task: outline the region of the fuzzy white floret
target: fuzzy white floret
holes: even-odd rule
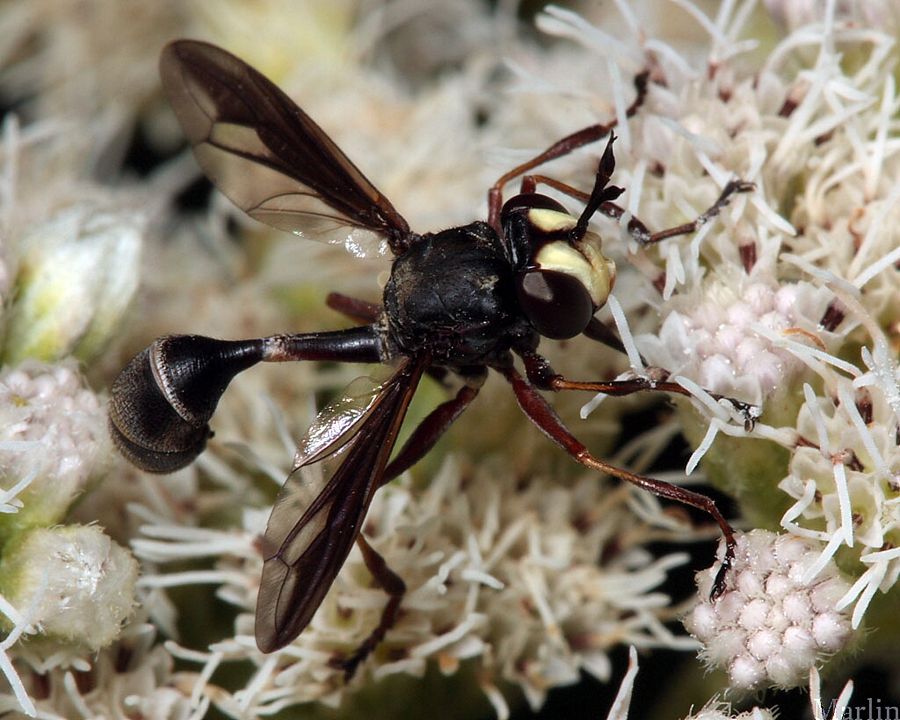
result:
[[[732,576],[723,595],[713,602],[707,598],[714,569],[697,574],[702,599],[685,620],[686,628],[704,645],[701,654],[711,666],[725,666],[734,687],[749,689],[770,685],[788,687],[801,683],[811,669],[829,655],[843,648],[851,635],[848,614],[829,608],[819,612],[814,609],[825,598],[847,590],[848,586],[832,564],[827,565],[811,586],[804,583],[804,570],[821,555],[815,545],[794,537],[757,530],[739,536]],[[817,603],[811,596],[818,590]]]

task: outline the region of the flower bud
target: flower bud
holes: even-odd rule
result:
[[[0,593],[25,615],[28,623],[39,628],[45,636],[95,651],[109,644],[118,637],[122,625],[131,615],[135,605],[135,587],[138,571],[137,563],[128,551],[113,541],[97,526],[73,526],[37,529],[27,532],[7,545],[0,566]]]
[[[61,521],[75,499],[100,472],[102,460],[108,453],[109,442],[105,409],[96,394],[85,386],[74,364],[47,365],[29,361],[16,368],[0,372],[0,489],[9,491],[18,486],[18,492],[5,500],[10,509],[0,515],[0,543],[25,528],[50,525]]]
[[[738,545],[728,587],[716,601],[708,600],[716,568],[698,573],[698,585],[703,599],[685,619],[685,626],[704,646],[701,653],[709,665],[726,667],[733,687],[751,689],[768,686],[793,687],[806,682],[810,669],[817,666],[828,656],[845,648],[851,637],[850,619],[846,613],[831,609],[824,612],[815,608],[814,595],[824,593],[843,595],[850,588],[831,561],[808,586],[796,569],[814,560],[820,552],[813,544],[798,537],[756,530],[737,537]],[[770,593],[762,589],[776,585],[782,592]],[[736,605],[743,610],[737,616],[730,610]]]
[[[3,362],[14,365],[28,356],[50,362],[73,353],[81,360],[88,360],[99,352],[116,329],[137,287],[139,262],[144,222],[141,215],[130,210],[110,211],[81,206],[62,211],[49,221],[40,225],[23,238],[15,287],[15,300],[10,311],[3,351]]]

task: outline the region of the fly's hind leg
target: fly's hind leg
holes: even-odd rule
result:
[[[376,322],[381,315],[382,309],[380,305],[359,299],[336,292],[330,292],[326,298],[326,306],[352,319],[367,324]]]
[[[466,376],[467,381],[452,398],[439,405],[426,416],[416,428],[385,470],[383,483],[390,481],[412,466],[432,449],[439,439],[475,398],[486,375],[486,368],[473,368]],[[375,581],[388,595],[388,601],[383,610],[378,625],[350,656],[333,659],[332,665],[343,670],[348,681],[353,676],[360,663],[370,655],[397,621],[403,596],[406,591],[406,585],[400,576],[390,568],[385,560],[365,539],[362,533],[356,538],[366,566]]]
[[[348,658],[335,658],[331,664],[343,670],[347,681],[353,677],[360,663],[366,659],[384,638],[388,630],[394,626],[398,617],[401,603],[407,587],[401,577],[388,566],[385,560],[368,542],[361,533],[357,538],[357,544],[362,554],[366,566],[376,583],[388,596],[388,601],[383,610],[378,625]]]

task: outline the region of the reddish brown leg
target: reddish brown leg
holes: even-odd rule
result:
[[[499,178],[488,191],[488,223],[499,232],[499,221],[502,204],[502,192],[505,185],[516,178],[545,163],[570,153],[579,148],[603,138],[617,125],[617,119],[605,124],[596,124],[573,133],[563,138],[532,159],[514,168]],[[636,94],[635,99],[626,111],[626,117],[632,117],[644,102],[647,90],[648,72],[642,72],[634,78]]]
[[[540,174],[523,177],[523,189],[527,180],[530,189],[526,192],[534,192],[538,184],[543,184],[586,204],[590,198],[590,194],[553,178]],[[632,216],[628,224],[628,232],[637,242],[645,242],[647,238],[653,235],[643,222],[638,218]],[[611,201],[602,202],[598,209],[600,213],[614,220],[619,220],[627,211],[619,205]]]
[[[402,578],[389,567],[383,557],[365,540],[361,533],[357,538],[357,544],[362,554],[366,566],[375,581],[389,596],[388,602],[382,612],[379,623],[361,645],[349,657],[332,660],[332,665],[343,669],[347,682],[351,679],[360,663],[365,660],[384,638],[388,630],[396,623],[401,602],[406,590],[406,586]]]
[[[556,373],[544,357],[533,352],[521,352],[529,382],[539,389],[557,392],[565,390],[588,391],[614,396],[624,396],[639,392],[661,392],[678,394],[689,397],[693,396],[690,391],[678,383],[666,380],[667,372],[658,379],[652,378],[636,377],[632,379],[600,382],[592,381],[572,381]],[[758,416],[757,406],[712,392],[706,391],[716,400],[726,400],[743,416],[745,427],[749,433]]]
[[[520,185],[520,193],[534,193],[538,184],[543,184],[556,190],[585,204],[590,199],[590,193],[578,189],[568,184],[545,175],[537,174],[530,174],[524,176]]]
[[[379,305],[355,298],[336,292],[331,292],[326,298],[326,305],[330,308],[350,318],[367,324],[375,322],[380,316],[382,309]]]
[[[638,218],[633,216],[629,219],[627,231],[634,240],[643,245],[654,244],[676,236],[691,234],[715,217],[728,205],[733,194],[753,191],[756,186],[752,183],[738,179],[728,182],[713,205],[692,221],[675,227],[665,229],[654,233]],[[590,194],[575,188],[565,183],[544,175],[527,175],[522,182],[522,192],[534,192],[538,184],[543,184],[582,202],[588,202]],[[600,213],[614,220],[618,220],[626,214],[626,209],[611,201],[605,201],[598,208]]]
[[[587,467],[628,482],[661,497],[677,501],[704,511],[713,518],[720,528],[726,541],[725,556],[715,578],[710,595],[711,600],[717,598],[724,592],[726,575],[734,560],[736,543],[732,527],[720,513],[713,500],[703,495],[663,481],[643,476],[621,469],[595,457],[588,450],[566,427],[543,397],[512,366],[496,368],[511,384],[519,405],[533,423],[577,461]]]
[[[655,233],[650,233],[643,237],[637,236],[631,233],[631,223],[629,223],[629,232],[643,245],[654,244],[672,237],[694,233],[701,227],[714,218],[727,206],[733,194],[749,192],[756,188],[752,182],[736,179],[728,182],[713,205],[692,221],[678,226],[662,230]],[[620,208],[616,208],[620,213],[625,212]]]
[[[441,436],[477,396],[480,385],[478,374],[471,377],[473,384],[461,386],[455,397],[436,407],[417,427],[394,459],[390,462],[385,470],[383,484],[393,479],[413,465],[431,450]],[[336,658],[331,665],[343,669],[347,680],[353,676],[360,663],[366,659],[384,638],[387,632],[397,621],[399,610],[406,588],[402,578],[389,567],[383,557],[360,535],[356,538],[365,563],[377,584],[390,596],[377,626],[356,650],[348,658]]]
[[[386,468],[382,484],[389,482],[411,467],[429,452],[440,438],[476,397],[480,388],[480,382],[478,386],[464,385],[460,388],[455,397],[436,407],[417,427],[401,449]]]
[[[355,298],[336,292],[331,292],[326,298],[326,306],[354,320],[365,323],[375,323],[379,318],[382,312],[382,307],[377,304]],[[425,373],[440,383],[444,381],[448,372],[443,368],[431,366],[426,369]]]

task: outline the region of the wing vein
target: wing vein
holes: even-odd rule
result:
[[[293,474],[286,483],[274,507],[263,543],[264,562],[257,605],[256,624],[257,645],[266,653],[289,643],[305,628],[327,593],[359,533],[374,492],[380,487],[386,466],[410,401],[428,361],[423,357],[409,360],[397,370],[390,380],[379,388],[377,398],[367,409],[362,422],[356,422],[349,431],[354,435],[348,441],[344,433],[332,441],[341,445],[340,462],[319,494],[296,521],[296,492],[303,487],[298,473]]]

